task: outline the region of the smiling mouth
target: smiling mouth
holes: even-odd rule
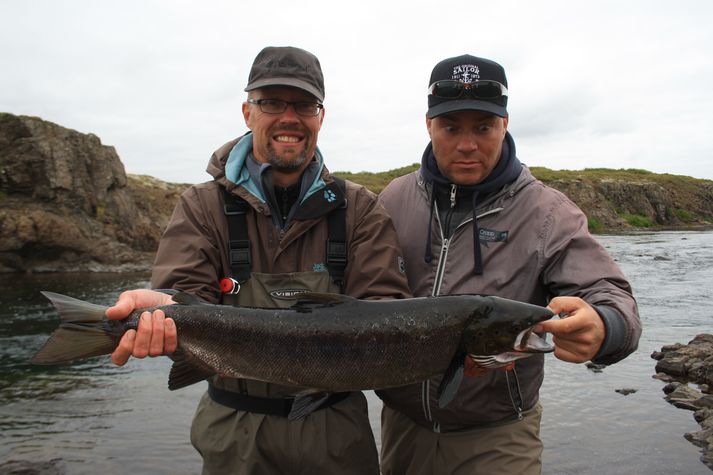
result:
[[[302,141],[302,138],[300,137],[295,136],[291,135],[277,135],[273,137],[273,140],[279,143],[283,143],[292,144],[298,143]]]

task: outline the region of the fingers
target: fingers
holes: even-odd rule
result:
[[[111,359],[113,363],[119,366],[124,366],[132,354],[136,332],[135,330],[128,330],[121,339],[119,344],[111,356]]]
[[[144,358],[149,354],[151,346],[151,341],[153,336],[152,315],[150,312],[143,312],[140,317],[138,328],[133,351],[133,356],[137,358]],[[158,310],[154,313],[158,314]],[[162,331],[161,336],[162,338]]]
[[[142,313],[140,317],[137,330],[128,330],[121,339],[111,358],[114,363],[121,366],[125,364],[131,356],[137,358],[154,357],[175,352],[177,345],[177,332],[175,323],[171,318],[166,318],[164,312],[159,309],[152,313],[147,311]]]
[[[579,363],[586,362],[595,356],[604,340],[606,331],[603,321],[594,308],[578,297],[557,297],[551,301],[548,307],[555,313],[565,312],[567,317],[541,322],[536,328],[536,332],[547,332],[552,333],[555,347],[555,356],[564,361]]]
[[[578,341],[576,340],[553,337],[553,342],[555,346],[554,356],[563,361],[575,363],[582,363],[590,360],[596,352],[589,340],[583,339]]]

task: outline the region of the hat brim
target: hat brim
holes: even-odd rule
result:
[[[481,101],[470,99],[463,100],[448,100],[435,105],[429,108],[427,112],[427,117],[430,119],[449,113],[467,110],[474,110],[486,112],[505,118],[508,114],[505,106],[500,105],[487,101]]]
[[[247,92],[264,87],[273,86],[281,86],[294,87],[302,90],[312,95],[321,102],[323,102],[324,98],[320,92],[310,84],[299,79],[287,77],[270,78],[255,81],[249,84],[244,90]]]

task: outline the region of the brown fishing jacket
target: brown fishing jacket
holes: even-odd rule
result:
[[[605,341],[594,362],[608,364],[621,360],[636,349],[641,330],[637,307],[628,282],[608,253],[588,232],[587,219],[578,207],[563,194],[536,180],[524,166],[519,178],[479,204],[476,211],[484,271],[483,275],[474,275],[472,214],[457,227],[449,241],[444,242],[438,212],[434,212],[430,236],[428,224],[432,190],[418,171],[396,179],[381,193],[380,200],[391,215],[399,235],[410,285],[414,296],[420,296],[468,293],[493,295],[545,306],[552,297],[564,295],[581,297],[596,309],[604,321],[607,332]],[[378,392],[386,405],[403,413],[421,425],[435,431],[446,431],[493,424],[516,419],[522,411],[530,409],[536,404],[543,377],[544,356],[538,355],[517,361],[514,371],[490,371],[486,376],[466,378],[455,398],[445,409],[439,409],[436,398],[440,378],[418,384]],[[429,264],[424,258],[426,245],[432,246],[433,259]]]
[[[252,271],[272,274],[311,271],[326,271],[327,212],[346,204],[346,235],[348,246],[344,293],[357,298],[382,297],[403,298],[411,297],[403,270],[400,250],[392,222],[374,194],[363,187],[347,181],[344,195],[333,185],[333,179],[323,164],[321,155],[318,150],[315,157],[320,170],[311,185],[310,194],[302,201],[289,225],[283,231],[273,224],[270,208],[260,196],[244,169],[244,162],[252,148],[252,137],[248,134],[224,145],[212,155],[207,168],[208,173],[214,177],[213,181],[192,186],[182,194],[159,244],[151,281],[153,288],[171,288],[186,291],[212,303],[221,301],[220,280],[230,274],[228,225],[224,210],[223,188],[243,198],[251,205],[246,217],[252,257]],[[226,163],[231,168],[237,184],[226,177]]]

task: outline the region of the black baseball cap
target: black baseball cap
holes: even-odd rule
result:
[[[430,77],[429,88],[439,81],[458,81],[462,83],[470,83],[486,81],[493,81],[507,88],[507,80],[503,67],[494,61],[469,55],[468,54],[446,59],[438,63],[434,68]],[[427,117],[432,118],[452,112],[467,110],[478,110],[494,114],[501,117],[507,117],[507,96],[505,92],[498,97],[490,99],[478,99],[467,94],[454,99],[439,97],[429,93],[428,98],[428,107]]]
[[[287,86],[301,89],[316,97],[321,103],[325,96],[323,75],[319,61],[316,56],[302,49],[294,47],[265,47],[256,57],[251,68],[245,92],[268,86]]]

